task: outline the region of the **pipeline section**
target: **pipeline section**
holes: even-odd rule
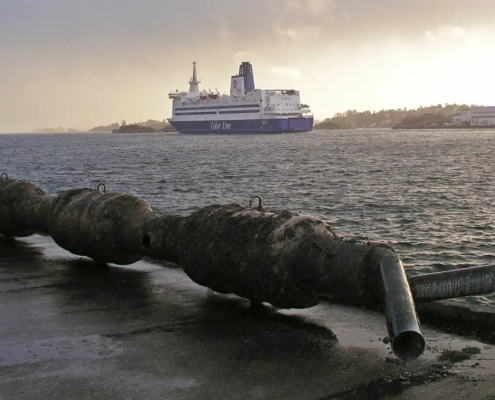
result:
[[[474,295],[481,295],[495,292],[495,266],[487,266],[459,269],[436,273],[426,274],[410,277],[409,282],[414,299],[416,303],[456,298]]]
[[[132,264],[145,256],[178,264],[193,281],[220,293],[238,295],[258,304],[265,302],[279,308],[307,308],[318,304],[323,296],[340,303],[369,308],[383,307],[393,351],[401,359],[410,360],[420,356],[426,347],[415,308],[414,299],[436,299],[443,296],[475,294],[482,290],[493,290],[493,276],[486,273],[477,280],[484,283],[460,290],[448,287],[448,283],[437,283],[436,287],[449,289],[431,289],[431,278],[407,278],[398,254],[388,245],[366,241],[346,240],[337,236],[327,224],[316,218],[289,211],[266,211],[261,203],[255,208],[231,204],[204,207],[187,217],[154,212],[147,203],[131,195],[107,192],[104,186],[93,189],[75,189],[64,192],[55,197],[47,197],[39,187],[28,182],[11,180],[4,173],[0,179],[0,234],[9,237],[26,237],[37,232],[51,235],[58,245],[74,254],[91,258],[100,264],[111,263],[122,265]],[[438,278],[437,282],[449,282],[448,277]]]
[[[386,257],[381,260],[380,267],[380,271],[384,288],[385,302],[385,315],[387,323],[387,327],[394,352],[399,358],[406,360],[411,360],[417,358],[417,354],[422,354],[426,344],[420,329],[412,295],[409,287],[409,283],[403,267],[402,263],[398,257]]]

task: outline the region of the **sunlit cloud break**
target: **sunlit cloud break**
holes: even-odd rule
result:
[[[283,67],[272,67],[271,70],[272,75],[276,76],[278,77],[283,76],[287,77],[291,79],[298,79],[302,78],[302,74],[297,68],[285,66]]]

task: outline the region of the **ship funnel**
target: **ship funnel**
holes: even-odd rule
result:
[[[252,66],[250,62],[242,62],[242,63],[239,68],[239,76],[245,77],[244,78],[245,92],[246,94],[250,92],[255,90],[255,87],[253,70]]]

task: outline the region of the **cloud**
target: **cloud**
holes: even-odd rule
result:
[[[236,37],[233,33],[229,28],[226,21],[222,18],[218,16],[214,18],[217,26],[217,34],[220,39],[225,40],[234,40]],[[206,31],[205,34],[207,33]]]
[[[441,26],[433,30],[426,31],[425,37],[428,42],[433,43],[440,41],[447,40],[462,40],[466,38],[470,37],[470,33],[465,29],[458,26],[447,25],[445,26]]]
[[[253,60],[254,57],[252,52],[246,51],[237,51],[239,52],[235,52],[232,58],[233,61],[235,65],[238,65],[245,61]]]
[[[272,67],[271,70],[271,74],[278,77],[282,76],[284,77],[288,77],[292,79],[298,79],[302,78],[302,74],[301,73],[297,68],[288,66],[283,66],[281,67]]]
[[[316,17],[316,16],[320,17],[323,16],[327,17],[329,16],[328,11],[332,11],[335,7],[335,2],[331,0],[308,0],[307,5],[311,13]]]
[[[320,33],[325,30],[325,24],[329,24],[329,20],[333,19],[333,11],[336,3],[332,0],[288,0],[284,2],[285,6],[272,25],[272,31],[274,36],[284,40],[288,40],[298,42],[314,41],[321,38]]]
[[[480,26],[476,28],[467,29],[459,26],[449,25],[444,25],[432,30],[429,30],[425,32],[423,40],[427,47],[433,49],[441,49],[441,54],[445,57],[448,55],[463,53],[465,57],[471,57],[476,56],[474,53],[478,51],[478,47],[483,47],[490,39],[490,29],[485,26]]]
[[[305,26],[303,25],[287,27],[283,27],[279,25],[273,25],[273,33],[277,36],[283,39],[289,39],[293,41],[299,42],[315,40],[320,37],[320,32],[321,28],[317,26]]]
[[[447,25],[445,26],[441,26],[433,30],[426,31],[425,36],[426,41],[430,44],[438,44],[439,42],[452,41],[456,43],[463,42],[467,40],[472,40],[476,35],[476,33],[468,31],[467,29],[457,26]]]
[[[317,18],[325,17],[329,17],[329,13],[334,9],[336,5],[334,0],[286,0],[285,3],[285,10],[287,15],[298,16],[301,14],[307,14]]]

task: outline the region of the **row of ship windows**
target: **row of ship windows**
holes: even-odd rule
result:
[[[220,106],[196,107],[185,107],[175,108],[174,112],[175,111],[184,111],[201,110],[222,109],[246,108],[260,108],[260,104],[248,104],[244,105],[240,105]]]
[[[472,116],[469,118],[473,119],[488,118],[492,119],[495,118],[495,116],[489,115],[482,115],[480,116]],[[468,118],[464,118],[465,120]]]
[[[254,113],[258,113],[261,111],[259,110],[235,110],[231,111],[219,111],[219,114],[241,114]],[[203,112],[176,112],[175,115],[204,115],[217,114],[217,112],[213,111],[205,111]]]

